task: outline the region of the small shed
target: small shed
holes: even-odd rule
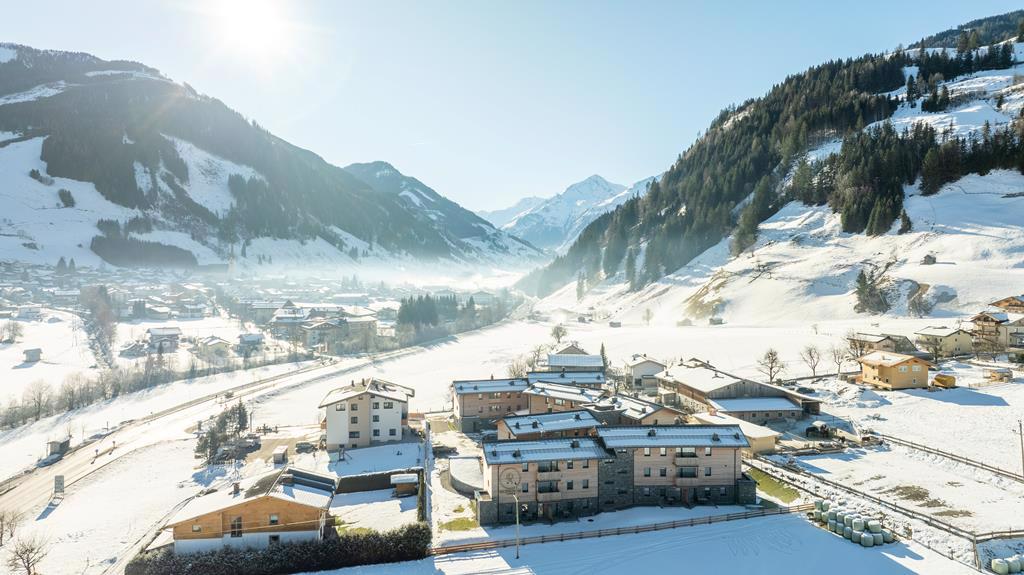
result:
[[[70,448],[71,437],[67,437],[59,440],[51,440],[47,442],[47,455],[49,456],[66,453]]]
[[[412,495],[417,495],[419,483],[419,476],[415,473],[398,473],[391,476],[390,480],[391,484],[394,488],[394,492],[395,496],[400,497]]]
[[[272,455],[272,462],[275,464],[283,464],[287,462],[288,456],[288,447],[285,445],[280,445],[273,450]]]
[[[41,348],[32,348],[23,350],[24,356],[24,363],[34,363],[40,361],[42,352]]]

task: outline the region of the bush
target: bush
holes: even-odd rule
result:
[[[62,188],[58,191],[59,198],[65,208],[69,208],[74,207],[76,203],[70,191],[66,189]]]
[[[310,571],[319,571],[353,566],[414,560],[426,557],[431,541],[431,529],[427,523],[415,523],[382,533],[378,532],[344,534],[319,541],[285,543],[263,549],[223,547],[214,551],[177,555],[170,551],[139,555],[132,560],[124,571],[126,575],[278,575]]]

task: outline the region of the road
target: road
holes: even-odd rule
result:
[[[244,384],[170,407],[162,411],[123,425],[101,440],[68,453],[62,460],[51,466],[37,469],[14,480],[15,485],[0,496],[0,509],[15,510],[30,514],[33,519],[45,517],[48,513],[47,505],[52,498],[55,475],[64,475],[66,488],[106,465],[130,453],[168,439],[179,439],[189,435],[185,429],[222,411],[225,393],[230,392],[232,402],[339,376],[362,369],[372,364],[423,351],[423,347],[412,347],[371,357],[350,359],[304,369]]]

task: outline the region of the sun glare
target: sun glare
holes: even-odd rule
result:
[[[225,49],[239,56],[266,59],[282,53],[289,41],[289,26],[285,9],[288,3],[271,0],[217,0],[216,5],[214,32]]]

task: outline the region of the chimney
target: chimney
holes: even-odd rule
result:
[[[536,429],[539,428],[539,422],[535,420],[532,423],[532,428]]]
[[[232,485],[232,494],[237,496],[240,492],[240,483],[235,481]]]
[[[490,379],[493,380],[494,378],[493,372],[490,376]]]
[[[656,436],[657,433],[655,429],[653,428],[652,428],[648,431],[647,435],[650,437],[652,437]]]
[[[571,448],[578,448],[580,447],[580,443],[579,440],[572,440],[570,446],[571,444]]]

